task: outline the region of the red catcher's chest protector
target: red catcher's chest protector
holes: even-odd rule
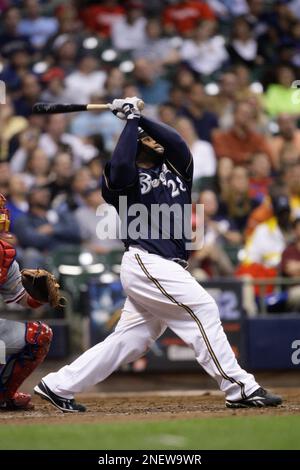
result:
[[[16,255],[16,251],[14,247],[10,244],[5,241],[0,239],[0,285],[6,282],[9,268],[14,260]]]

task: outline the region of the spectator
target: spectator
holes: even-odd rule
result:
[[[145,30],[146,26],[146,19],[143,15],[143,3],[138,0],[126,1],[126,7],[125,16],[120,16],[113,22],[111,30],[111,38],[113,47],[118,50],[123,51],[131,51],[143,46],[145,44],[146,36]]]
[[[271,171],[271,167],[269,159],[267,155],[263,153],[257,153],[252,156],[251,160],[250,169],[250,196],[256,203],[261,203],[268,194],[270,186],[272,182]]]
[[[87,161],[95,156],[97,152],[93,146],[86,144],[78,137],[70,133],[66,132],[67,126],[67,119],[65,115],[61,114],[56,114],[49,117],[48,123],[46,128],[46,132],[42,134],[39,140],[39,144],[51,160],[60,149],[70,148],[75,161],[73,161],[75,168],[79,168],[82,162]]]
[[[4,58],[10,58],[6,65],[3,69],[0,74],[0,79],[5,82],[8,90],[17,95],[22,85],[22,80],[25,75],[31,72],[31,65],[32,59],[29,48],[20,41],[20,42],[15,41],[13,44],[9,45],[2,49],[2,54]]]
[[[249,92],[248,96],[244,95],[246,97],[240,101],[246,101],[253,109],[254,123],[254,129],[257,133],[264,134],[267,138],[269,143],[270,129],[270,122],[269,118],[264,109],[263,100],[261,95],[257,93]],[[272,164],[274,164],[274,157],[272,152]]]
[[[206,77],[220,70],[224,64],[228,59],[228,54],[225,47],[225,41],[222,36],[215,34],[216,24],[214,21],[203,21],[197,29],[196,29],[192,39],[188,39],[184,41],[180,54],[182,60],[187,62],[187,63],[192,70]]]
[[[114,98],[120,98],[124,97],[122,92],[125,84],[125,76],[123,72],[117,67],[113,67],[109,72],[105,83],[105,91],[107,98],[108,102],[112,102]]]
[[[243,64],[249,67],[253,67],[257,64],[262,65],[263,59],[259,54],[258,43],[251,29],[250,25],[244,17],[240,17],[235,20],[233,27],[232,36],[230,43],[227,48],[232,64]]]
[[[231,19],[231,16],[239,16],[248,13],[249,9],[247,0],[234,0],[229,2],[226,0],[207,0],[209,5],[218,17],[224,20],[228,20]]]
[[[252,211],[248,219],[245,233],[246,239],[249,239],[257,226],[261,223],[266,221],[274,216],[272,204],[272,201],[282,195],[288,196],[288,190],[284,182],[279,182],[277,181],[271,185],[269,189],[269,193],[264,199],[261,204]]]
[[[197,74],[182,64],[180,64],[179,67],[179,72],[175,78],[174,82],[174,86],[180,88],[185,94],[189,93],[191,87],[196,83],[197,79]],[[199,84],[199,79],[198,82]]]
[[[139,92],[140,95],[145,102],[150,105],[157,105],[162,102],[167,101],[170,87],[170,83],[165,79],[160,77],[157,69],[147,60],[142,58],[135,61],[134,75]]]
[[[176,64],[179,60],[179,54],[177,50],[173,45],[172,39],[163,37],[162,26],[160,22],[157,18],[149,18],[146,25],[145,31],[146,35],[144,44],[140,47],[136,48],[133,52],[133,58],[136,59],[147,57],[147,59],[153,63],[157,66],[160,66]]]
[[[184,90],[178,86],[172,86],[169,91],[169,98],[173,105],[176,109],[178,113],[179,113],[186,104],[186,94]]]
[[[186,37],[190,37],[193,31],[197,26],[201,20],[214,20],[215,17],[213,12],[207,4],[201,0],[197,1],[191,0],[178,0],[172,5],[166,7],[163,14],[165,30],[170,35],[179,34]]]
[[[19,136],[19,145],[16,151],[12,156],[10,162],[10,166],[11,170],[15,173],[24,171],[26,166],[27,161],[32,152],[38,147],[39,139],[40,134],[38,129],[34,128],[26,128]]]
[[[291,219],[293,220],[300,217],[300,163],[296,162],[286,166],[282,171],[280,183],[272,185],[269,189],[269,195],[265,197],[263,201],[252,213],[249,218],[246,232],[248,237],[251,235],[256,226],[260,223],[264,222],[273,216],[272,201],[277,198],[283,193],[289,200],[291,212]]]
[[[59,152],[54,158],[52,164],[51,172],[49,178],[47,186],[50,192],[50,201],[52,201],[58,196],[62,194],[68,195],[71,191],[71,185],[73,174],[73,160],[71,154],[66,152]]]
[[[60,34],[66,34],[81,35],[82,27],[82,23],[78,15],[78,10],[76,7],[75,2],[70,3],[64,2],[55,9],[55,14],[59,23],[58,31],[56,35],[50,37],[50,39],[46,45],[44,49],[50,49],[51,51],[52,45],[52,40],[56,38]]]
[[[296,67],[300,67],[300,21],[296,21],[292,26],[291,35],[291,41],[289,45],[292,49],[291,53],[292,55],[291,60],[291,64]]]
[[[281,263],[280,268],[282,275],[292,280],[294,279],[295,283],[287,287],[288,299],[288,307],[293,311],[299,312],[300,304],[300,288],[299,284],[300,272],[300,220],[298,217],[293,223],[293,229],[294,239],[284,250],[282,254]]]
[[[232,72],[224,72],[220,77],[218,83],[219,90],[218,94],[212,97],[211,102],[210,108],[218,117],[219,127],[225,130],[230,128],[233,124],[233,117],[234,109],[237,97],[239,83],[236,75]]]
[[[300,130],[297,129],[296,120],[295,116],[284,113],[279,115],[277,120],[279,129],[278,135],[273,137],[271,140],[271,144],[274,158],[274,167],[279,171],[284,168],[286,161],[282,161],[282,157],[284,157],[283,152],[290,151],[295,151],[292,153],[300,155]]]
[[[176,108],[173,104],[172,102],[166,102],[161,104],[158,108],[158,119],[162,122],[172,127],[174,127],[176,119]]]
[[[214,130],[213,143],[217,157],[219,158],[226,157],[231,158],[235,164],[244,165],[250,162],[251,155],[257,152],[264,152],[272,162],[272,153],[269,144],[263,135],[253,131],[254,126],[253,113],[253,107],[245,102],[241,102],[236,105],[234,112],[234,126],[228,131]]]
[[[0,161],[0,193],[7,197],[8,193],[9,183],[11,177],[11,173],[10,168],[8,163],[4,161]]]
[[[194,127],[192,122],[188,119],[183,117],[177,119],[176,124],[176,128],[183,138],[187,143],[190,149],[193,156],[194,165],[193,182],[196,188],[201,182],[201,178],[206,177],[211,177],[215,176],[216,172],[216,160],[214,151],[212,145],[208,142],[200,140],[197,135]]]
[[[54,17],[45,17],[41,16],[40,6],[38,0],[25,0],[25,17],[22,18],[18,24],[18,32],[22,35],[26,36],[30,39],[31,43],[35,48],[40,49],[44,46],[47,40],[51,35],[55,34],[58,28],[58,20]]]
[[[49,176],[50,168],[50,161],[45,152],[41,148],[37,147],[28,155],[28,157],[25,165],[24,172],[22,175],[27,187],[31,188],[33,186],[43,186],[47,184]]]
[[[254,231],[252,236],[248,241],[246,248],[246,258],[245,260],[248,264],[255,263],[262,265],[269,268],[278,268],[281,258],[281,257],[286,245],[286,241],[290,235],[290,207],[288,199],[284,194],[272,199],[273,212],[274,216],[257,226]]]
[[[220,207],[220,212],[223,216],[228,218],[233,221],[238,230],[242,233],[244,232],[250,212],[258,205],[249,195],[249,177],[247,169],[240,166],[235,166],[232,171],[229,182],[229,187],[225,194]]]
[[[230,182],[233,170],[234,167],[233,162],[230,158],[225,158],[218,159],[217,166],[217,191],[220,196],[221,201],[222,200],[226,200],[227,195],[230,188]]]
[[[2,30],[0,36],[0,44],[2,55],[4,51],[9,52],[10,48],[15,48],[16,43],[19,48],[28,48],[30,44],[28,38],[19,32],[19,25],[21,18],[20,9],[12,5],[5,9],[5,10],[2,14],[3,21],[3,25]],[[8,46],[8,49],[5,47]]]
[[[217,116],[213,113],[207,110],[206,108],[208,104],[207,96],[206,96],[203,85],[200,83],[196,83],[191,86],[188,95],[188,103],[186,107],[184,107],[180,113],[190,119],[193,123],[197,133],[200,139],[206,141],[211,142],[211,136],[213,129],[218,128],[218,123]]]
[[[57,36],[53,42],[52,49],[55,61],[55,66],[64,70],[65,74],[71,74],[75,69],[75,64],[77,60],[78,56],[78,45],[76,39],[74,35],[68,34],[61,34]]]
[[[27,213],[28,209],[28,202],[26,197],[27,195],[28,189],[25,183],[23,176],[18,174],[13,174],[15,175],[11,175],[8,187],[8,199],[6,205],[7,208],[10,212],[10,230],[14,233],[14,226],[17,219],[21,216]]]
[[[299,115],[299,103],[292,98],[296,91],[295,88],[292,88],[292,85],[296,78],[295,74],[292,68],[288,66],[279,66],[277,70],[276,77],[276,82],[269,85],[266,91],[265,96],[265,105],[268,112],[271,116],[275,117],[282,113],[286,113],[293,114],[297,116]]]
[[[118,229],[119,219],[116,210],[111,206],[105,203],[101,195],[101,190],[98,184],[92,185],[84,191],[84,204],[75,211],[75,216],[80,229],[81,237],[84,243],[85,248],[93,253],[98,254],[106,253],[112,250],[118,250],[122,249],[122,245],[120,241],[106,237],[108,232],[118,234]],[[103,225],[101,225],[101,221],[104,216]]]
[[[111,34],[112,27],[115,21],[119,19],[124,17],[125,12],[123,7],[119,5],[117,0],[104,0],[99,4],[93,4],[88,6],[84,8],[80,12],[80,16],[88,30],[96,33],[100,36],[104,38],[109,38]]]
[[[287,190],[287,194],[289,198],[292,215],[293,218],[297,218],[300,217],[300,163],[299,161],[286,167],[285,167],[282,173],[282,178]]]
[[[110,111],[95,111],[97,110],[86,113],[79,113],[71,122],[70,129],[72,134],[81,138],[85,138],[99,134],[100,134],[103,139],[104,147],[107,152],[111,152],[113,150],[115,143],[123,128],[123,124],[121,120],[117,119]],[[92,97],[90,101],[91,103],[95,102],[99,102],[100,97]],[[111,100],[107,99],[108,103]]]
[[[42,81],[46,88],[42,95],[42,101],[52,103],[73,103],[74,96],[72,91],[66,89],[64,80],[65,76],[63,69],[56,67],[51,67],[42,77]]]
[[[248,6],[248,11],[246,14],[247,21],[251,24],[255,32],[256,36],[262,35],[266,31],[267,27],[266,20],[266,3],[262,0],[247,0]]]
[[[294,146],[293,144],[285,143],[279,155],[279,161],[280,163],[279,172],[282,173],[286,167],[290,166],[299,162],[300,160],[300,156],[299,147]]]
[[[90,172],[91,177],[94,183],[99,183],[100,180],[103,173],[103,169],[104,163],[100,157],[95,157],[89,161],[87,166]]]
[[[299,19],[300,19],[300,1],[298,0],[291,0],[288,5],[289,10],[291,11],[293,15]]]
[[[199,198],[199,203],[204,205],[204,213],[206,224],[206,230],[207,238],[211,238],[213,240],[218,240],[221,244],[225,244],[238,245],[242,242],[242,235],[237,229],[233,221],[229,218],[225,217],[219,213],[219,205],[216,193],[210,190],[205,190],[200,193]],[[209,237],[209,231],[211,234]]]
[[[122,96],[129,97],[139,96],[139,91],[137,86],[135,82],[133,81],[126,81],[123,87],[123,91]]]
[[[82,56],[78,64],[78,69],[69,75],[65,80],[66,91],[74,103],[89,103],[90,99],[93,94],[101,95],[104,91],[104,85],[106,78],[106,74],[103,70],[98,70],[99,64],[97,59],[92,54]]]
[[[240,236],[231,226],[229,221],[223,218],[219,218],[217,214],[218,210],[218,204],[216,196],[214,192],[205,190],[199,194],[199,203],[204,205],[204,234],[203,247],[193,254],[192,263],[193,268],[197,267],[203,270],[206,275],[210,277],[233,274],[233,266],[223,247],[225,241],[232,241],[237,242],[240,240]]]
[[[232,71],[235,75],[237,79],[237,81],[238,95],[237,93],[238,100],[243,100],[248,98],[248,97],[253,95],[253,92],[251,90],[251,78],[250,69],[251,68],[246,65],[240,63],[232,67]]]
[[[71,192],[62,194],[53,202],[53,206],[61,211],[67,210],[73,212],[78,208],[85,205],[84,199],[84,195],[87,190],[93,185],[93,180],[92,175],[90,170],[87,166],[83,166],[75,172],[72,180],[71,187]]]
[[[29,194],[29,210],[27,214],[19,217],[15,222],[15,233],[20,244],[23,249],[23,266],[35,268],[45,266],[45,255],[56,248],[71,244],[78,244],[80,241],[79,229],[77,223],[72,214],[65,210],[63,213],[49,212],[50,196],[48,189],[41,187],[33,187]]]
[[[21,83],[21,96],[14,101],[14,105],[16,114],[21,116],[28,117],[32,112],[32,106],[39,100],[41,89],[38,79],[35,75],[28,73],[22,78]]]
[[[11,101],[8,96],[5,106],[3,103],[0,107],[0,126],[1,130],[0,145],[0,160],[8,160],[10,157],[11,145],[12,139],[25,129],[27,128],[28,124],[27,120],[23,117],[14,115],[14,109]]]

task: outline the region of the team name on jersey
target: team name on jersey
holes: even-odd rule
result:
[[[171,172],[167,167],[165,163],[162,166],[162,170],[157,178],[152,178],[150,174],[143,172],[139,172],[139,178],[141,190],[141,194],[146,194],[150,192],[154,188],[158,188],[161,184],[169,188],[171,192],[171,197],[175,197],[179,195],[181,191],[184,192],[187,190],[183,183],[177,175],[174,179],[167,179],[166,175],[169,173],[173,176]]]

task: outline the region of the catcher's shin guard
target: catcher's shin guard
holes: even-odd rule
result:
[[[38,321],[26,322],[26,331],[25,338],[26,344],[24,348],[17,353],[10,356],[0,374],[0,402],[8,400],[13,397],[20,386],[24,381],[37,367],[45,358],[49,350],[53,335],[50,327],[45,324]]]

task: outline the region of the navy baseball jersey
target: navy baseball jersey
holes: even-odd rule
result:
[[[157,254],[166,258],[176,258],[187,259],[189,254],[186,245],[190,241],[191,219],[191,194],[193,165],[191,153],[181,137],[173,129],[145,118],[141,118],[139,125],[165,149],[163,161],[158,157],[160,164],[150,169],[140,168],[135,164],[137,135],[137,123],[129,122],[122,134],[111,161],[106,165],[102,185],[102,193],[105,201],[113,205],[118,212],[121,219],[121,237],[126,247],[133,245],[138,245],[151,253]],[[120,173],[120,181],[115,182],[114,173],[118,167],[122,168],[124,179]],[[122,137],[125,130],[125,140]],[[134,158],[134,166],[131,164]]]

